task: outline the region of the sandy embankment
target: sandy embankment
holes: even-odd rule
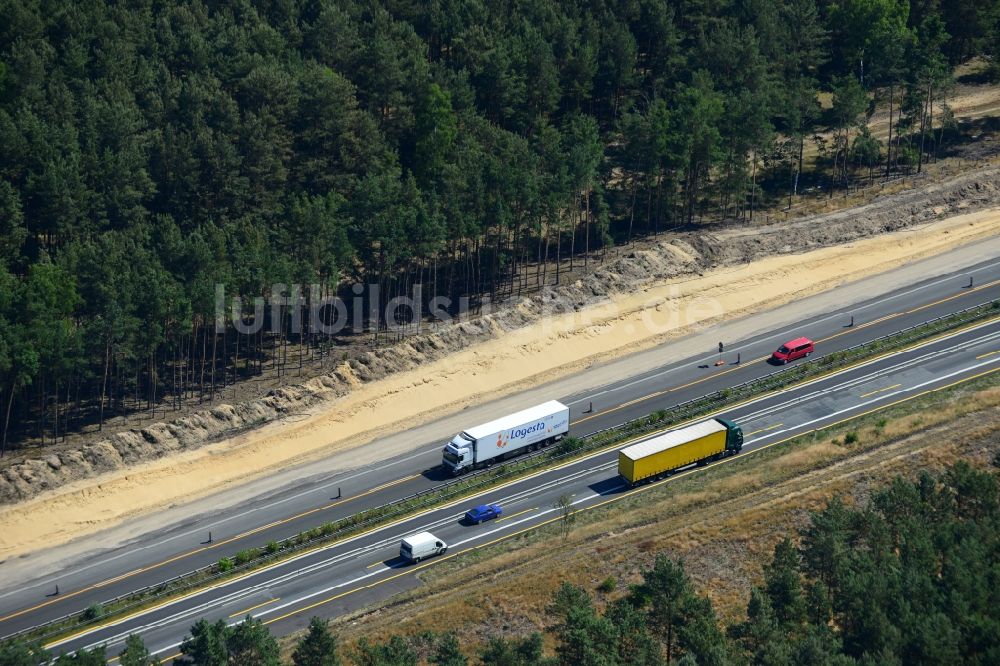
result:
[[[52,546],[115,524],[126,518],[199,497],[296,463],[362,444],[383,433],[434,419],[474,402],[580,370],[587,365],[646,348],[721,320],[758,311],[966,244],[1000,234],[1000,209],[992,208],[919,227],[798,254],[782,255],[659,284],[634,294],[618,296],[579,311],[550,316],[415,369],[357,386],[351,393],[307,419],[291,423],[274,423],[231,440],[93,479],[76,482],[29,501],[0,508],[0,559]],[[683,247],[673,246],[678,262],[685,262]]]

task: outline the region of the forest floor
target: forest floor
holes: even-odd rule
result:
[[[423,585],[391,600],[334,621],[334,629],[348,645],[362,637],[385,639],[394,633],[412,635],[424,631],[454,631],[462,637],[463,647],[475,649],[494,637],[521,637],[547,628],[546,607],[562,581],[578,585],[589,591],[599,606],[624,594],[660,552],[682,560],[698,591],[709,596],[724,623],[743,619],[751,586],[759,583],[775,543],[808,524],[809,512],[821,509],[836,495],[849,506],[860,505],[897,475],[913,478],[922,471],[940,471],[960,457],[979,467],[989,466],[1000,451],[1000,377],[994,374],[812,435],[805,436],[674,480],[607,507],[575,513],[569,526],[556,523],[430,569],[421,575]],[[857,442],[844,444],[848,432],[856,434]],[[609,592],[600,585],[605,580],[613,583]],[[297,638],[286,638],[289,647]]]
[[[379,447],[359,447],[363,443],[526,388],[571,375],[587,382],[586,367],[679,339],[705,326],[761,311],[923,258],[1000,236],[1000,169],[989,169],[934,187],[878,199],[861,208],[796,223],[796,233],[788,234],[788,223],[750,231],[737,229],[664,240],[649,249],[627,252],[591,276],[477,320],[458,324],[341,366],[335,374],[305,382],[300,390],[271,397],[312,408],[298,420],[282,419],[222,442],[186,449],[177,423],[132,434],[101,444],[90,450],[121,466],[91,478],[85,472],[97,468],[80,452],[78,461],[40,459],[3,471],[8,494],[34,490],[38,496],[0,507],[0,558],[55,546],[137,516],[243,484],[253,478],[274,477],[277,471],[340,451],[350,451],[352,467],[408,451],[421,442],[412,437],[379,440]],[[223,428],[265,405],[216,407],[211,413],[182,424],[200,433]],[[176,443],[166,457],[156,442]],[[979,211],[957,215],[967,205]]]

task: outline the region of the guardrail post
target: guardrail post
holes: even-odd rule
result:
[[[168,586],[175,581],[182,581],[216,565],[209,565],[184,574],[180,574],[169,579],[167,581],[144,587],[120,596],[103,604],[106,606],[119,600],[153,591],[159,587],[160,591],[155,592],[154,596],[161,596]],[[892,334],[885,335],[868,342],[852,346],[842,351],[847,352],[869,345],[873,342],[887,339],[904,332],[917,329],[935,321],[945,320],[958,314],[971,312],[975,310],[989,306],[997,302],[995,298],[984,303],[966,308],[954,314],[939,317],[907,328]],[[691,410],[681,408],[693,406],[708,400],[717,401],[717,397],[711,397],[707,395],[699,398],[695,398],[678,404],[670,408],[671,421],[676,422],[683,419]],[[585,439],[597,438],[601,434],[621,429],[632,431],[631,424],[637,424],[642,418],[628,420],[616,426],[607,427],[586,435]],[[450,482],[446,482],[426,490],[415,493],[402,500],[397,500],[384,507],[397,506],[406,500],[424,495],[429,495],[454,483],[461,482],[460,478]],[[14,633],[0,638],[5,641],[29,631],[48,626],[53,626],[70,618],[76,617],[79,613],[74,613],[54,620],[50,620],[32,629]],[[336,537],[362,526],[375,523],[380,516],[373,516],[368,519],[358,523],[343,526],[329,536]],[[781,370],[776,370],[764,376],[745,382],[736,388],[761,385],[764,381],[788,371],[788,368]],[[198,584],[193,581],[181,584],[180,590],[187,590]],[[142,603],[141,598],[115,613],[133,608]],[[48,597],[53,597],[61,594],[57,583],[54,592],[46,595]],[[216,580],[221,578],[225,575],[217,572],[208,580]],[[483,471],[465,478],[466,481],[473,476],[477,476],[486,472],[488,470]],[[282,543],[293,543],[294,537],[282,541]],[[572,452],[568,452],[557,457],[564,458],[572,454]],[[209,539],[206,543],[212,543],[212,533],[209,531]],[[402,506],[395,513],[402,513]],[[341,493],[340,487],[338,487],[338,498]],[[54,636],[51,632],[44,637]],[[821,360],[826,357],[821,357],[812,362]],[[738,352],[737,363],[741,357]],[[244,569],[248,567],[249,563],[243,566]],[[970,286],[973,280],[970,276]],[[853,326],[853,314],[851,320]],[[298,546],[292,546],[294,550]],[[661,424],[665,421],[661,420]]]

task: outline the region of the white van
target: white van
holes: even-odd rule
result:
[[[422,532],[402,539],[400,547],[400,556],[404,559],[414,563],[431,556],[443,554],[447,551],[447,544],[428,532]]]

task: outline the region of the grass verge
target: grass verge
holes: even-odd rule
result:
[[[994,301],[908,328],[872,341],[758,378],[592,434],[584,438],[566,438],[556,447],[442,485],[400,500],[321,525],[287,539],[269,542],[263,546],[241,550],[212,564],[155,585],[131,592],[9,637],[3,640],[49,643],[59,638],[198,590],[211,584],[251,573],[312,549],[319,548],[445,503],[457,500],[497,485],[645,435],[654,433],[738,403],[824,375],[850,365],[876,357],[1000,315],[1000,301]]]
[[[648,491],[593,510],[577,511],[570,529],[555,523],[442,563],[421,573],[424,586],[335,621],[335,628],[347,646],[363,636],[456,631],[472,649],[497,636],[521,636],[546,628],[546,607],[559,584],[567,581],[592,591],[599,606],[626,592],[660,551],[682,559],[700,591],[709,595],[725,621],[744,613],[750,586],[759,582],[762,565],[769,560],[773,544],[808,521],[809,511],[820,509],[835,494],[849,504],[859,504],[897,474],[912,475],[929,468],[939,470],[960,456],[982,466],[991,464],[1000,449],[1000,373],[994,373],[776,445],[749,456],[738,457],[650,486]]]

